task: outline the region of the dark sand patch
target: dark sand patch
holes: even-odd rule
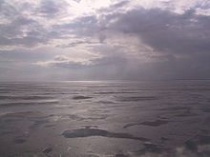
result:
[[[143,151],[146,152],[160,153],[162,152],[162,149],[158,146],[154,144],[150,143],[146,143],[145,142]]]
[[[154,121],[147,121],[139,123],[133,123],[127,124],[122,128],[126,128],[138,125],[145,125],[155,127],[169,123],[169,121],[165,120],[156,120]]]
[[[0,117],[0,127],[1,127],[0,131],[0,135],[9,134],[14,134],[14,128],[17,128],[17,126],[15,126],[17,123],[23,127],[29,126],[27,128],[31,130],[34,130],[45,124],[47,124],[51,122],[47,119],[52,116],[47,116],[39,112],[27,111],[29,112],[23,112],[9,113],[5,114]],[[20,128],[18,130],[22,128],[20,126]]]
[[[120,153],[118,154],[116,154],[115,157],[128,157],[130,156]]]
[[[205,129],[201,129],[200,132],[205,135],[208,135],[210,132],[209,130]]]
[[[36,116],[41,114],[41,112],[25,111],[27,112],[18,112],[8,113],[1,116],[1,118],[10,117],[36,117]]]
[[[179,117],[191,117],[199,115],[195,113],[185,112],[183,113],[177,114],[174,116]]]
[[[210,118],[210,116],[208,116],[204,119],[203,123],[204,125],[209,126]]]
[[[26,139],[18,138],[14,140],[14,143],[19,144],[25,143],[26,141]]]
[[[142,145],[144,146],[144,148],[135,152],[136,155],[139,156],[143,156],[148,153],[149,153],[151,154],[147,156],[149,157],[152,157],[154,155],[155,157],[158,156],[162,157],[162,153],[167,150],[165,150],[165,149],[157,145],[150,143],[146,143]]]
[[[210,142],[210,136],[204,135],[198,135],[193,138],[185,142],[185,147],[190,150],[194,152],[198,152],[198,147],[203,145],[207,145],[209,148]]]
[[[169,107],[158,109],[163,111],[167,111],[171,112],[171,116],[180,117],[185,117],[196,116],[199,114],[193,113],[192,109],[193,111],[193,108],[191,107],[184,107],[178,106],[176,107]]]
[[[170,139],[165,137],[161,137],[160,139],[163,144],[165,141],[169,141]]]
[[[54,124],[48,124],[43,126],[46,128],[49,128],[57,126]]]
[[[111,132],[104,130],[98,129],[84,128],[84,129],[68,130],[65,131],[61,134],[66,138],[79,138],[84,137],[99,136],[113,138],[117,138],[130,139],[142,141],[150,141],[146,138],[140,137],[136,137],[130,134],[124,133],[117,133]]]
[[[169,118],[170,117],[162,116],[158,116],[158,118],[164,120],[168,120]]]
[[[7,123],[8,125],[8,123],[20,121],[32,118],[37,118],[35,117],[44,116],[39,112],[35,112],[30,111],[26,112],[19,112],[11,113],[7,113],[1,116],[0,115],[1,123],[2,125],[2,122]]]
[[[147,121],[140,123],[143,125],[154,126],[154,127],[166,124],[170,121],[162,120],[157,120],[155,121]]]
[[[106,94],[104,95],[108,94],[106,95],[111,94],[127,94],[132,93],[136,93],[138,92],[127,91],[123,91],[113,92],[109,91],[111,92],[106,91],[108,92],[96,92],[93,94]]]
[[[157,100],[157,97],[151,96],[134,96],[136,97],[132,96],[134,97],[118,97],[117,100],[125,102],[140,101],[146,101]]]
[[[209,113],[210,112],[210,108],[202,108],[204,109],[200,109],[204,112],[205,112]]]
[[[44,120],[38,120],[34,121],[34,124],[30,126],[30,129],[34,130],[35,129],[36,129],[45,124],[51,122],[48,120],[42,119]]]
[[[0,136],[8,135],[16,133],[13,131],[8,130],[10,131],[3,131],[5,130],[1,131],[0,132]]]
[[[184,110],[189,112],[191,109],[191,107],[190,107],[177,106],[173,107],[165,107],[158,110],[169,111],[171,111]]]
[[[47,155],[51,152],[53,151],[52,147],[48,147],[46,148],[42,151],[45,155]]]
[[[76,96],[72,97],[72,99],[77,100],[87,99],[91,99],[93,97],[85,96]]]
[[[208,144],[210,144],[210,136],[204,135],[199,135],[197,136],[193,139],[196,143],[197,143],[201,145]]]
[[[104,104],[117,104],[115,102],[111,101],[97,101],[97,103]]]
[[[78,115],[70,114],[72,115],[67,115],[68,118],[72,120],[81,121],[82,121],[86,118],[81,117]]]

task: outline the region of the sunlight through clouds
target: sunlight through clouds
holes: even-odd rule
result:
[[[207,77],[208,65],[208,61],[205,59],[209,57],[208,51],[209,49],[209,22],[210,14],[209,10],[210,4],[207,0],[192,0],[188,1],[178,0],[136,0],[132,1],[124,0],[106,0],[102,1],[94,0],[39,0],[35,1],[27,0],[5,0],[0,2],[1,11],[0,20],[0,57],[9,62],[1,63],[3,67],[7,66],[10,67],[10,61],[12,57],[15,60],[16,55],[13,56],[14,52],[21,54],[23,50],[29,53],[37,51],[36,59],[28,57],[28,60],[32,62],[34,66],[38,66],[44,63],[53,63],[59,64],[55,56],[66,56],[72,59],[66,59],[65,63],[75,60],[77,64],[81,64],[81,70],[84,70],[86,64],[90,71],[95,68],[94,65],[99,69],[104,68],[105,64],[111,64],[120,68],[124,65],[132,65],[124,70],[128,69],[130,70],[122,73],[134,74],[137,78],[141,78],[141,71],[137,77],[135,70],[144,71],[142,75],[156,75],[156,71],[162,71],[162,77],[190,77],[196,75],[195,72],[199,71],[203,77]],[[62,66],[61,69],[70,70],[76,67],[66,66]],[[177,70],[173,70],[173,74],[170,73],[175,66]],[[193,62],[195,66],[187,66]],[[23,61],[25,55],[20,55]],[[164,65],[166,71],[161,70]],[[135,61],[135,67],[133,70],[133,63]],[[108,58],[113,62],[107,62]],[[55,70],[48,67],[48,70]]]

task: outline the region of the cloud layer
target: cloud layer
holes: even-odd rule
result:
[[[0,76],[0,80],[9,80],[13,78],[19,80],[30,79],[30,80],[55,78],[59,80],[74,79],[78,80],[91,79],[168,79],[210,79],[210,64],[209,62],[210,56],[209,52],[210,48],[210,33],[209,29],[210,21],[210,2],[203,0],[192,0],[188,1],[178,0],[138,0],[134,1],[122,0],[107,0],[103,1],[87,0],[75,1],[77,0],[39,0],[35,1],[25,0],[0,0],[0,72],[5,74]]]

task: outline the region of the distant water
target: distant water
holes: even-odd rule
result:
[[[21,157],[48,156],[57,157],[61,156],[90,157],[134,157],[161,156],[165,157],[176,156],[210,156],[210,81],[186,81],[126,82],[96,81],[88,82],[18,82],[0,83],[0,156],[5,157]]]

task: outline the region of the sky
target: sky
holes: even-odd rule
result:
[[[102,0],[15,0],[0,0],[0,81],[37,81],[48,80],[52,81],[89,80],[158,80],[191,79],[210,79],[210,1],[206,0]]]

